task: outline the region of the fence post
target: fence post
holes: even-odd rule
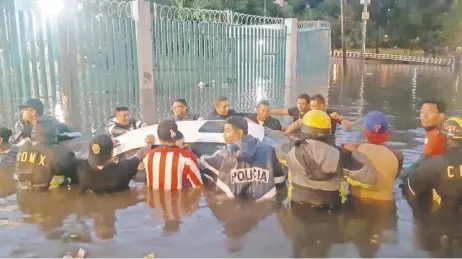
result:
[[[82,129],[82,118],[80,113],[78,110],[80,97],[78,93],[78,84],[72,79],[76,78],[75,69],[76,65],[74,61],[76,53],[75,52],[75,35],[74,18],[76,15],[77,5],[77,1],[69,1],[70,8],[58,14],[56,18],[56,22],[58,27],[58,63],[59,93],[61,101],[61,105],[63,112],[64,121],[74,129]],[[57,104],[54,101],[58,98],[55,97],[50,108]],[[45,105],[49,101],[47,95],[45,98]],[[57,95],[54,91],[51,95]]]
[[[153,124],[157,123],[157,100],[156,96],[154,72],[153,59],[152,16],[151,15],[150,2],[142,0],[135,0],[131,2],[132,6],[132,15],[135,21],[137,50],[139,92],[141,111],[141,117],[149,124]]]
[[[296,18],[289,18],[285,19],[285,23],[287,35],[286,40],[286,67],[285,82],[286,88],[284,106],[286,108],[294,107],[297,96],[297,65],[297,26],[298,22]]]

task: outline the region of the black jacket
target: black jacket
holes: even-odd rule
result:
[[[31,137],[33,128],[32,124],[21,119],[19,119],[14,126],[12,130],[12,135],[9,140],[11,144],[17,144],[19,145],[23,144],[22,140],[26,139]],[[56,124],[56,128],[58,133],[58,140],[65,140],[80,136],[81,134],[73,131],[70,127],[65,124],[60,122],[55,118],[51,116],[43,115],[36,120],[52,120]]]
[[[76,176],[77,160],[74,153],[70,150],[54,143],[36,143],[28,141],[23,145],[21,146],[17,155],[15,175],[19,183],[22,188],[48,189],[51,181],[55,175],[63,176],[70,179],[74,183],[77,178]]]
[[[426,203],[432,200],[446,207],[454,207],[462,204],[462,167],[461,163],[462,153],[462,147],[456,148],[449,148],[444,155],[437,156],[424,159],[417,163],[413,169],[405,179],[403,185],[406,196],[411,200]]]

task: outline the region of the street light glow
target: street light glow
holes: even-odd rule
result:
[[[56,15],[61,12],[64,8],[64,2],[61,0],[40,0],[38,3],[40,8],[41,14],[44,16],[51,16]]]

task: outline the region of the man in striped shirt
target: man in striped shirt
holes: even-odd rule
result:
[[[157,132],[161,145],[154,147],[143,161],[146,169],[147,179],[148,186],[153,189],[168,190],[177,190],[185,188],[194,188],[202,186],[202,182],[198,165],[198,159],[191,151],[183,149],[177,146],[176,142],[182,139],[183,135],[178,130],[177,124],[172,120],[164,120],[159,123]]]

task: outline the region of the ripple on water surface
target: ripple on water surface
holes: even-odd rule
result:
[[[0,257],[61,257],[69,251],[76,251],[80,248],[87,249],[89,257],[140,257],[152,253],[157,257],[402,257],[418,257],[439,256],[460,257],[460,220],[453,220],[449,217],[416,220],[398,186],[394,186],[394,199],[393,203],[351,204],[339,212],[313,211],[287,202],[259,205],[235,202],[219,203],[200,192],[164,193],[147,191],[141,184],[133,184],[131,191],[110,195],[79,195],[73,190],[62,189],[40,194],[17,193],[4,181],[0,181],[2,194],[0,202]],[[370,110],[381,110],[390,115],[390,145],[403,151],[406,168],[421,155],[424,136],[418,117],[419,104],[423,99],[438,98],[446,101],[451,113],[462,110],[461,98],[455,75],[446,68],[401,65],[367,64],[362,72],[360,65],[352,64],[348,66],[349,76],[343,84],[340,80],[338,65],[334,62],[329,87],[320,91],[323,95],[327,93],[329,106],[354,122],[354,130],[346,131],[339,127],[337,134],[337,142],[356,141],[362,138],[360,131],[362,118]],[[84,121],[79,124],[85,129],[96,130],[109,115],[114,105],[109,101],[83,104],[80,108]],[[204,112],[213,106],[213,100],[197,96],[204,94],[211,97],[220,94],[211,88],[190,95],[200,99],[187,101]],[[244,96],[233,95],[234,107],[249,111],[259,97],[252,91],[246,90]],[[283,102],[283,91],[269,89],[264,95],[279,107]],[[10,121],[11,113],[0,121]]]

